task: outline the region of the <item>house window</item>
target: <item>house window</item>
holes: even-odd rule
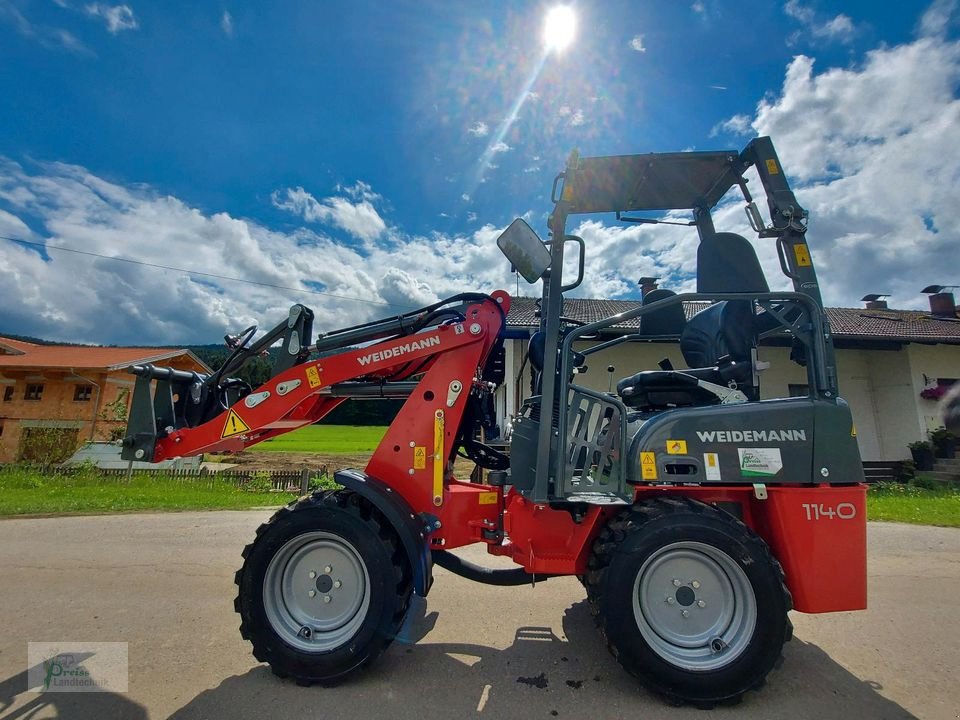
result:
[[[24,400],[33,401],[37,401],[41,400],[44,388],[44,384],[27,384],[25,389]]]
[[[13,400],[14,390],[14,386],[9,385],[4,388],[4,402],[9,402]]]
[[[79,402],[88,402],[91,398],[93,387],[90,385],[77,385],[75,388],[74,401]]]
[[[788,389],[789,397],[809,397],[809,384],[792,384],[792,383],[788,385]]]

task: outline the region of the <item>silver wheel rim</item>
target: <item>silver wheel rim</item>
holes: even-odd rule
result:
[[[285,643],[305,652],[328,652],[345,644],[354,636],[363,623],[370,605],[370,580],[365,564],[354,546],[339,536],[317,530],[293,538],[283,545],[270,561],[264,578],[263,597],[265,612],[271,627]]]
[[[665,661],[684,670],[710,671],[727,665],[740,656],[750,643],[757,621],[756,599],[750,582],[743,570],[729,555],[710,545],[685,541],[671,544],[659,549],[644,562],[635,579],[633,589],[633,610],[638,627],[646,643]]]

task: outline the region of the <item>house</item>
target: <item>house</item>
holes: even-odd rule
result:
[[[84,441],[114,438],[121,432],[126,420],[134,378],[124,370],[132,364],[159,363],[183,370],[209,373],[210,369],[193,353],[186,349],[41,345],[0,336],[0,463],[22,460],[53,462],[65,459]]]
[[[932,294],[930,311],[888,309],[883,301],[872,299],[865,308],[826,308],[833,332],[841,395],[850,403],[854,418],[862,459],[886,461],[910,458],[908,443],[925,438],[927,431],[941,425],[938,395],[960,377],[960,322],[950,293]],[[587,373],[577,376],[576,383],[597,391],[612,391],[619,379],[646,369],[656,369],[664,357],[678,369],[686,366],[676,342],[639,340],[623,343],[589,356]],[[535,298],[515,298],[507,319],[506,381],[496,395],[497,418],[501,421],[514,415],[525,397],[530,394],[531,369],[525,358],[528,339],[539,323]],[[806,369],[790,360],[790,343],[786,337],[773,337],[762,340],[758,351],[759,359],[771,365],[761,373],[761,399],[808,394]],[[640,301],[568,298],[564,302],[564,316],[587,323],[638,308]],[[636,318],[605,330],[609,337],[638,332],[639,322]],[[684,310],[688,319],[707,303],[687,303]],[[577,343],[574,349],[582,349],[594,343]]]

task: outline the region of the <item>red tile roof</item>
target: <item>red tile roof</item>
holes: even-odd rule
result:
[[[101,368],[109,370],[121,369],[133,364],[162,361],[186,355],[199,364],[201,368],[206,368],[205,364],[190,351],[185,349],[48,345],[39,345],[0,336],[0,368],[60,368],[64,369],[79,368]]]
[[[960,319],[936,317],[927,312],[912,310],[872,310],[853,308],[826,308],[826,314],[830,320],[834,335],[839,338],[886,341],[960,344]],[[563,315],[588,323],[640,307],[640,302],[634,300],[620,300],[565,298]],[[540,321],[535,314],[537,306],[534,298],[518,297],[512,299],[511,309],[507,319],[508,326],[522,328],[536,327]],[[705,302],[684,302],[684,310],[688,319],[699,310],[706,306]],[[639,319],[635,318],[612,326],[618,330],[626,331],[639,329]]]

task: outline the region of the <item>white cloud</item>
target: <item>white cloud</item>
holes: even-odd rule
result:
[[[489,148],[489,153],[491,154],[504,153],[509,151],[513,148],[502,141],[498,141]]]
[[[489,126],[485,123],[481,121],[477,121],[467,129],[468,133],[476,137],[483,137],[489,134]]]
[[[849,42],[856,33],[856,28],[851,18],[843,13],[826,20],[821,20],[815,10],[810,6],[804,5],[798,0],[788,0],[784,6],[784,12],[796,21],[815,38],[843,42]]]
[[[691,10],[695,13],[702,16],[706,14],[706,8],[704,4],[701,0],[697,0],[691,4]]]
[[[113,6],[99,3],[92,3],[85,6],[86,14],[101,18],[105,21],[108,32],[114,34],[127,30],[137,29],[139,25],[132,9],[127,5],[117,5]]]
[[[468,289],[483,291],[512,286],[512,276],[494,241],[500,229],[487,225],[464,235],[407,236],[388,229],[384,241],[358,247],[354,242],[302,228],[283,233],[222,213],[206,214],[176,198],[164,196],[142,185],[126,187],[105,181],[80,167],[56,163],[35,166],[31,171],[0,156],[0,232],[48,244],[49,259],[22,245],[0,241],[0,332],[29,334],[59,340],[137,344],[214,342],[225,333],[255,323],[268,328],[283,318],[292,302],[304,302],[316,312],[316,328],[337,328],[393,313]],[[283,290],[117,262],[116,256],[304,290]],[[53,250],[58,245],[106,256],[100,259]],[[28,217],[38,233],[31,235],[24,219]],[[322,287],[325,295],[310,294],[310,288]]]
[[[570,119],[570,126],[578,126],[582,125],[586,122],[584,114],[582,110],[578,109],[573,114]]]
[[[386,229],[386,224],[371,202],[379,196],[372,192],[369,185],[359,183],[351,188],[340,189],[359,202],[353,202],[341,196],[334,196],[319,200],[301,187],[288,188],[284,191],[275,191],[271,196],[274,206],[300,216],[308,222],[329,223],[346,231],[357,238],[369,242],[377,239]]]
[[[478,217],[477,213],[472,211],[468,211],[467,214],[467,222],[471,222],[471,223],[476,221]]]
[[[713,127],[710,132],[710,137],[715,137],[723,132],[736,135],[743,135],[752,133],[751,125],[752,121],[752,117],[742,114],[737,114]]]
[[[644,35],[640,34],[636,34],[631,40],[629,44],[632,49],[637,52],[643,53],[647,52],[643,42]]]
[[[25,16],[11,3],[0,1],[0,22],[6,22],[14,26],[18,33],[23,37],[31,39],[48,49],[64,50],[80,55],[93,55],[92,51],[70,32],[64,29],[40,24],[33,23]]]
[[[918,24],[918,34],[922,36],[943,37],[947,31],[956,19],[958,7],[958,0],[934,0],[923,14]]]
[[[466,202],[470,202],[471,198],[470,194],[464,193],[461,195],[461,199]]]
[[[229,11],[225,10],[221,17],[220,25],[223,32],[227,37],[233,37],[234,33],[234,28],[232,15]]]
[[[799,55],[788,67],[780,95],[760,101],[752,126],[759,135],[770,135],[777,144],[785,169],[796,179],[798,200],[811,211],[811,245],[828,301],[854,304],[865,292],[890,292],[892,306],[924,306],[919,290],[942,275],[944,267],[956,268],[960,259],[960,224],[955,211],[955,189],[960,173],[960,156],[944,149],[960,146],[960,104],[955,95],[960,76],[960,44],[923,36],[912,43],[871,51],[859,68],[831,68],[816,74],[813,59]]]

